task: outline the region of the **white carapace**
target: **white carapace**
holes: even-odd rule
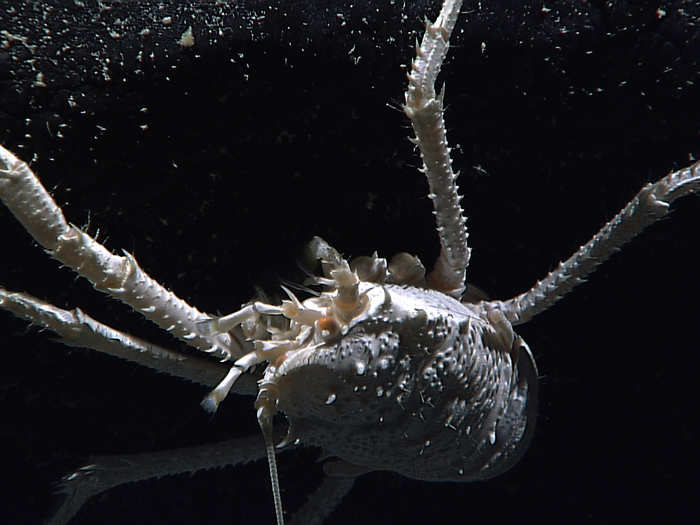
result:
[[[506,470],[521,456],[533,431],[536,412],[537,371],[530,350],[498,310],[489,310],[478,304],[462,303],[440,292],[408,286],[360,281],[358,285],[358,303],[365,305],[346,324],[324,321],[334,327],[317,344],[310,336],[309,346],[293,353],[265,375],[265,379],[276,383],[281,393],[279,406],[290,421],[290,441],[298,436],[349,462],[370,469],[388,469],[416,479],[465,481],[489,478]],[[337,298],[337,291],[328,293],[334,302]],[[308,380],[310,370],[313,374],[313,383]]]

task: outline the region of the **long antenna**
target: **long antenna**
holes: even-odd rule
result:
[[[278,396],[277,388],[274,383],[264,382],[260,386],[259,392],[255,404],[257,411],[257,419],[263,435],[265,446],[268,464],[277,525],[284,525],[284,521],[282,504],[276,462],[274,438],[273,437],[273,417],[276,411],[276,407]]]

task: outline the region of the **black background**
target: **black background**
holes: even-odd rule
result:
[[[28,41],[6,39],[0,51],[0,142],[31,163],[73,223],[85,225],[113,250],[128,249],[151,275],[203,311],[230,312],[252,296],[254,284],[274,292],[281,278],[298,279],[294,262],[309,237],[319,234],[347,255],[409,251],[430,265],[439,250],[425,185],[401,110],[406,71],[425,13],[435,18],[434,2],[352,2],[241,2],[234,5],[198,2],[93,2],[0,3],[0,26]],[[467,279],[498,299],[523,291],[587,240],[644,185],[698,157],[698,6],[693,2],[493,2],[465,4],[444,73],[449,137],[463,192],[473,253]],[[328,523],[520,522],[637,523],[697,516],[697,424],[698,200],[692,197],[675,205],[673,214],[634,241],[566,299],[519,330],[534,351],[542,377],[540,417],[534,443],[522,463],[500,479],[478,484],[425,483],[382,472],[363,476]],[[0,517],[4,523],[38,523],[59,500],[52,496],[52,483],[96,454],[161,450],[258,432],[251,398],[231,398],[211,421],[197,407],[206,390],[90,351],[70,350],[8,315],[0,314],[0,435],[3,464]],[[127,485],[92,499],[73,523],[272,523],[274,518],[264,463]],[[0,209],[0,284],[12,290],[23,290],[65,308],[78,306],[103,322],[176,349],[183,348],[124,306],[108,300],[40,251],[4,207]],[[279,457],[285,509],[293,513],[321,479],[315,450]],[[184,49],[175,42],[191,24],[196,46]]]

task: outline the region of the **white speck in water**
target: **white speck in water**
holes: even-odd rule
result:
[[[335,402],[336,400],[336,394],[332,393],[330,393],[325,403],[327,405],[329,405]]]
[[[185,32],[183,32],[180,38],[177,42],[180,46],[187,48],[194,46],[195,42],[193,31],[190,25]]]

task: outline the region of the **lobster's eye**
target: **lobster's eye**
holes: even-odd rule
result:
[[[317,328],[322,339],[326,340],[336,336],[340,330],[338,323],[334,317],[328,316],[324,316],[317,321]]]

